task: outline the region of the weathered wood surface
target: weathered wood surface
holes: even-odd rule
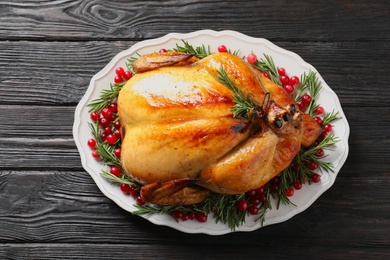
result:
[[[385,22],[388,18],[389,10],[388,3],[382,0],[370,1],[363,0],[355,1],[344,1],[330,0],[325,3],[317,1],[310,1],[295,3],[290,3],[286,1],[198,1],[194,0],[154,1],[81,1],[59,0],[53,1],[1,1],[0,6],[0,37],[8,39],[60,40],[65,39],[77,40],[94,39],[119,40],[154,38],[174,31],[187,32],[206,28],[235,30],[249,35],[277,40],[302,41],[381,41],[390,39],[389,28]]]
[[[390,37],[389,4],[386,0],[332,1],[304,1],[291,3],[283,1],[59,1],[0,1],[0,259],[141,259],[224,258],[228,259],[247,258],[279,259],[283,258],[326,259],[351,259],[355,258],[390,259],[390,189],[390,165],[387,157],[390,152],[389,61]],[[182,233],[167,227],[156,226],[123,210],[101,193],[89,175],[83,170],[72,134],[75,107],[87,88],[91,77],[100,70],[119,52],[144,39],[157,37],[170,32],[188,32],[205,28],[219,30],[236,30],[251,36],[267,38],[282,47],[295,52],[317,69],[328,84],[338,95],[351,128],[349,156],[334,185],[307,210],[285,222],[247,233],[234,233],[222,236],[192,235]]]

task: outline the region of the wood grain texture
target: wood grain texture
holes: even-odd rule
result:
[[[302,249],[294,246],[284,246],[276,245],[278,250],[271,251],[265,246],[242,245],[238,246],[233,244],[206,246],[208,245],[176,244],[163,245],[157,244],[153,245],[137,244],[108,244],[103,246],[91,243],[85,244],[80,245],[68,244],[52,244],[0,245],[0,257],[6,259],[24,260],[25,258],[45,260],[50,259],[112,259],[197,259],[236,259],[243,255],[251,255],[250,259],[257,259],[261,257],[263,259],[286,259],[299,258],[303,255],[315,260],[323,260],[323,252],[327,251],[329,247],[323,246],[306,248]],[[331,259],[358,258],[364,256],[364,259],[374,260],[383,259],[390,257],[387,249],[375,249],[371,253],[354,247],[339,246],[334,248],[325,255]],[[289,252],[287,256],[285,252]]]
[[[389,8],[386,1],[343,1],[331,0],[324,2],[304,2],[294,3],[286,1],[271,2],[265,1],[199,1],[195,0],[153,1],[81,1],[47,0],[45,1],[18,1],[3,1],[0,5],[0,37],[4,39],[65,40],[115,39],[137,39],[154,38],[173,31],[178,32],[188,32],[206,28],[218,30],[236,30],[246,34],[260,36],[274,40],[309,41],[370,41],[374,40],[378,41],[389,40],[390,32],[385,22],[388,17]]]
[[[0,259],[251,259],[390,259],[390,203],[390,165],[387,157],[390,152],[389,84],[390,36],[389,4],[387,0],[306,1],[237,1],[195,0],[145,1],[20,0],[16,1],[0,1]],[[87,89],[90,79],[119,52],[142,40],[159,37],[171,32],[190,32],[201,29],[235,30],[253,37],[267,38],[281,47],[295,52],[318,70],[327,83],[338,95],[351,128],[349,143],[349,157],[339,173],[334,185],[306,210],[283,223],[262,228],[253,232],[239,232],[221,236],[195,235],[186,234],[165,226],[157,226],[140,217],[134,216],[122,209],[104,195],[83,168],[72,135],[75,107]]]
[[[319,247],[326,245],[332,247],[353,247],[359,244],[365,248],[386,249],[390,241],[387,229],[383,228],[389,224],[388,216],[390,213],[389,196],[378,196],[374,206],[368,194],[385,194],[390,181],[389,177],[368,177],[352,178],[341,175],[333,187],[316,201],[309,209],[286,222],[247,233],[245,232],[233,233],[223,236],[192,235],[174,231],[170,228],[157,226],[139,217],[134,216],[118,207],[101,193],[88,174],[81,172],[46,172],[0,171],[1,190],[3,195],[0,199],[0,220],[2,228],[0,243],[78,243],[139,244],[147,244],[151,241],[161,245],[178,244],[182,241],[186,241],[190,244],[204,246],[208,244],[246,246],[252,245],[300,247],[309,244],[313,247]],[[279,240],[281,233],[300,236],[299,240]],[[371,209],[381,208],[381,214]],[[28,190],[28,193],[20,193],[19,189]],[[370,184],[363,187],[362,182]]]

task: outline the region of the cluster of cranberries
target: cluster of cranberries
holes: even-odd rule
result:
[[[254,215],[258,213],[259,209],[259,205],[267,200],[267,197],[264,191],[264,187],[260,187],[260,188],[246,192],[246,199],[241,199],[236,202],[236,206],[238,210],[243,212],[248,211],[249,213]]]
[[[117,103],[112,103],[107,107],[103,108],[100,113],[96,111],[91,113],[90,116],[93,122],[98,122],[100,130],[100,137],[101,141],[106,142],[111,145],[115,145],[120,141],[121,137],[120,129],[121,125],[117,115]],[[97,159],[101,157],[95,150],[97,143],[95,139],[92,138],[88,140],[88,146],[93,149],[92,156]],[[114,150],[114,155],[120,158],[120,149],[119,147]]]
[[[177,221],[181,221],[196,220],[199,222],[203,223],[207,222],[207,214],[206,214],[202,212],[194,212],[192,211],[187,213],[180,210],[176,210],[172,212],[172,214],[173,218]]]
[[[114,82],[117,83],[121,83],[125,81],[130,79],[133,75],[132,75],[131,71],[127,70],[124,70],[123,67],[119,67],[115,69],[116,76],[114,78]]]

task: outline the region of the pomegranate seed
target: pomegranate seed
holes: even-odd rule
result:
[[[95,149],[97,144],[95,139],[92,138],[88,140],[87,144],[91,149]]]
[[[169,51],[168,50],[164,48],[163,48],[159,50],[160,53],[164,53]]]
[[[113,113],[108,107],[104,108],[103,108],[101,112],[102,116],[106,119],[112,120],[111,119],[111,117]]]
[[[320,140],[324,140],[327,136],[329,133],[325,131],[324,131],[320,134],[319,138]]]
[[[294,189],[290,187],[288,189],[287,187],[286,193],[285,193],[287,197],[292,197],[294,194]]]
[[[145,204],[145,202],[141,196],[137,196],[135,200],[137,204],[141,206]]]
[[[218,48],[218,52],[227,52],[227,47],[224,45],[219,45]]]
[[[261,203],[262,202],[263,202],[267,200],[267,198],[265,194],[263,192],[262,194],[258,194],[257,197]]]
[[[129,194],[130,186],[131,185],[127,184],[121,183],[120,186],[121,191],[125,194]]]
[[[120,158],[121,154],[121,148],[117,148],[115,149],[114,150],[114,155],[118,158]]]
[[[253,197],[250,199],[250,203],[253,205],[259,205],[261,202],[259,198],[257,197]]]
[[[139,196],[139,192],[135,187],[131,186],[129,186],[129,192],[128,190],[129,194],[133,197],[135,197]]]
[[[296,181],[294,184],[294,188],[297,190],[300,190],[302,187],[302,183],[300,181]]]
[[[312,99],[310,95],[308,94],[304,94],[301,99],[302,103],[308,105],[311,101]]]
[[[122,76],[127,80],[128,80],[132,78],[133,74],[132,75],[131,71],[125,71],[124,75]]]
[[[319,157],[323,157],[325,153],[323,149],[319,149],[316,151],[316,155]]]
[[[244,200],[239,200],[236,205],[238,210],[241,211],[246,211],[248,207],[248,202]]]
[[[308,166],[310,170],[314,171],[314,170],[318,169],[318,164],[315,162],[310,162],[309,166]]]
[[[121,127],[120,121],[116,121],[114,124],[115,129],[118,129],[118,131]]]
[[[175,210],[172,215],[174,219],[178,220],[181,219],[181,218],[183,214],[180,210]]]
[[[297,76],[293,76],[289,79],[289,83],[293,86],[297,86],[295,85],[299,84],[300,80]]]
[[[317,183],[319,183],[321,180],[321,175],[317,174],[319,173],[314,173],[311,177],[312,182]]]
[[[318,116],[313,119],[320,125],[322,125],[322,123],[323,121],[321,117]]]
[[[111,145],[115,144],[117,140],[117,137],[113,134],[109,134],[106,139],[107,143]]]
[[[103,130],[106,135],[111,134],[111,128],[109,127],[105,127],[104,130]]]
[[[273,184],[279,184],[281,182],[281,178],[278,176],[274,176],[276,177],[272,178],[272,180],[271,180]]]
[[[121,138],[121,134],[119,130],[116,130],[115,129],[114,134],[117,139],[120,139]]]
[[[260,187],[255,190],[257,192],[255,193],[259,195],[264,193],[264,187],[262,187],[264,186]]]
[[[93,150],[95,151],[92,151],[92,154],[93,158],[98,159],[100,158],[100,156],[97,151]]]
[[[254,64],[257,60],[257,56],[253,53],[252,53],[247,56],[247,60],[250,64]]]
[[[114,82],[117,83],[122,83],[123,82],[123,78],[119,76],[115,76],[114,78]]]
[[[100,127],[104,129],[105,127],[109,126],[110,122],[110,121],[103,117],[104,118],[100,118],[99,123]]]
[[[96,122],[99,120],[100,116],[100,114],[99,113],[95,111],[96,112],[92,112],[90,116],[93,121]]]
[[[201,212],[197,212],[195,215],[195,219],[196,218],[198,222],[204,223],[207,222],[207,215],[205,213]]]
[[[281,67],[282,68],[278,68],[277,70],[279,75],[281,76],[285,76],[286,74],[286,70],[285,69]]]
[[[190,220],[194,220],[195,218],[195,213],[194,212],[190,212],[188,215],[188,216]]]
[[[282,75],[281,77],[280,75],[280,82],[284,85],[290,84],[289,83],[289,78],[286,76]]]
[[[274,193],[278,192],[279,188],[279,184],[277,184],[273,183],[271,186],[271,191]]]
[[[184,213],[183,212],[181,219],[183,221],[188,221],[189,219],[189,215]]]
[[[119,68],[116,68],[115,72],[117,76],[122,77],[124,73],[124,69],[121,67],[117,67]]]
[[[320,106],[316,109],[316,113],[319,115],[323,114],[325,110],[324,109],[322,106]]]
[[[109,108],[109,110],[113,113],[117,113],[117,103],[111,103],[108,108]]]
[[[256,205],[251,205],[250,207],[249,205],[248,212],[253,215],[254,215],[258,213],[259,209]]]
[[[330,124],[326,124],[323,126],[323,130],[328,133],[332,131],[332,125]]]
[[[290,94],[294,92],[294,88],[293,85],[287,84],[283,86],[285,87],[283,88],[287,91],[286,92]]]
[[[111,166],[110,169],[110,173],[115,176],[118,177],[119,177],[121,173],[121,169],[117,166]]]
[[[292,166],[292,170],[296,173],[300,172],[299,171],[299,165],[297,164],[293,164]]]
[[[270,79],[270,75],[266,72],[262,72],[263,76],[269,79]]]
[[[297,104],[299,109],[301,112],[305,112],[308,106],[302,102],[298,102]]]
[[[249,190],[251,191],[247,191],[246,194],[250,197],[255,197],[256,193],[256,190]]]
[[[105,141],[107,137],[107,134],[103,133],[102,133],[100,137],[101,139],[101,141]]]

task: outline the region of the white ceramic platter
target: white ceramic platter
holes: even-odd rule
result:
[[[334,133],[340,140],[335,146],[333,151],[328,151],[326,160],[334,163],[334,173],[322,172],[321,183],[309,185],[303,185],[303,188],[295,193],[291,200],[296,206],[290,205],[282,205],[278,210],[275,206],[267,212],[266,219],[263,226],[283,222],[306,209],[323,193],[332,186],[338,174],[348,155],[348,148],[349,126],[337,96],[322,78],[315,68],[306,62],[296,54],[281,48],[263,38],[253,38],[234,31],[219,31],[203,30],[185,34],[172,33],[160,38],[139,42],[128,49],[118,54],[99,72],[92,78],[88,89],[76,108],[73,133],[76,144],[79,151],[83,167],[91,176],[101,191],[126,211],[133,212],[135,203],[134,199],[123,194],[118,187],[100,176],[103,166],[91,156],[91,150],[86,143],[91,137],[90,129],[88,125],[90,118],[87,105],[93,100],[98,98],[102,90],[109,88],[115,75],[115,68],[119,66],[125,67],[128,58],[158,51],[162,48],[171,49],[184,40],[194,46],[209,45],[212,52],[217,52],[217,47],[222,44],[226,45],[231,51],[240,50],[239,56],[245,56],[252,52],[256,54],[259,58],[266,54],[271,56],[277,66],[285,68],[289,75],[300,75],[311,70],[317,72],[318,77],[322,84],[322,90],[319,96],[318,103],[322,105],[326,111],[337,110],[342,118],[332,123]],[[177,222],[169,215],[154,215],[145,218],[155,224],[168,226],[186,233],[203,233],[213,235],[219,235],[233,232],[230,228],[223,224],[215,222],[211,214],[206,223],[200,223],[196,221],[185,221]],[[234,231],[252,231],[262,227],[260,223],[254,221],[255,217],[248,216],[244,225],[239,227]]]

